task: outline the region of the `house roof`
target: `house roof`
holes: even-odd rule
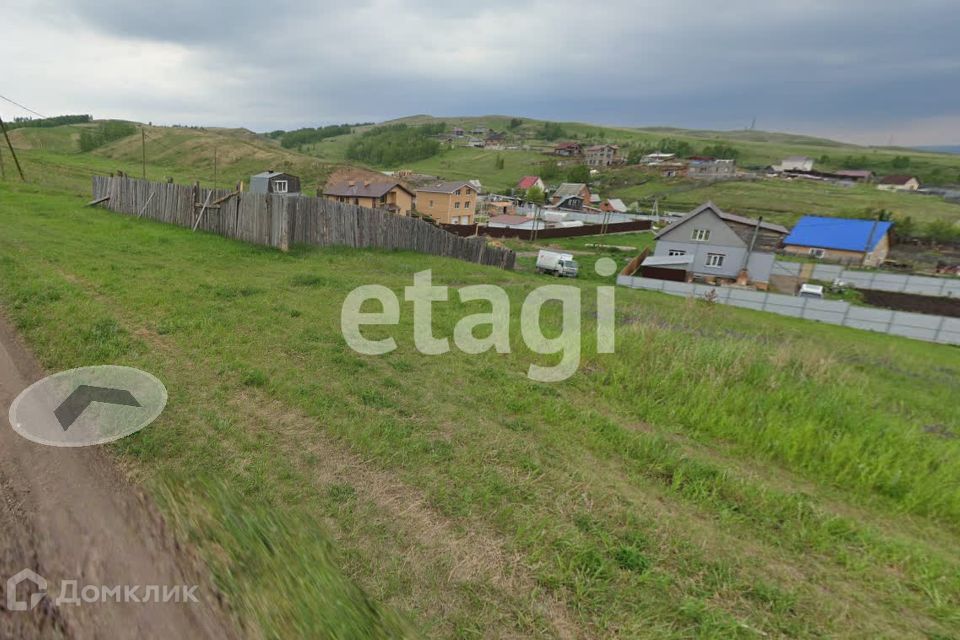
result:
[[[528,189],[535,185],[539,179],[539,176],[525,176],[518,182],[518,187],[521,189]]]
[[[283,175],[289,175],[282,172],[276,172],[271,170],[267,170],[257,174],[255,174],[251,177],[266,178],[271,178]]]
[[[405,191],[412,196],[414,194],[400,183],[396,181],[345,180],[340,180],[333,182],[328,182],[325,186],[323,195],[337,196],[379,198],[383,196],[395,188],[399,188]]]
[[[679,256],[649,256],[642,261],[642,266],[657,266],[674,265],[689,264],[693,262],[693,255],[681,255]]]
[[[804,216],[797,223],[788,237],[784,240],[784,244],[789,245],[860,252],[873,250],[892,227],[893,222],[877,222],[870,220],[850,219],[814,216]],[[872,245],[867,249],[868,240]]]
[[[906,175],[890,175],[884,177],[880,180],[880,184],[895,185],[903,186],[912,180],[915,180],[915,177]]]
[[[587,148],[587,151],[598,151],[610,148],[617,150],[619,149],[619,145],[607,144],[602,144],[598,145],[594,145]]]
[[[417,192],[444,193],[452,193],[464,187],[470,188],[475,191],[478,191],[477,187],[467,181],[452,181],[448,182],[440,182],[417,188]]]
[[[615,198],[609,198],[607,201],[610,206],[616,211],[621,212],[627,212],[627,207],[621,199]]]
[[[784,159],[785,162],[805,162],[813,160],[809,157],[803,156],[790,156]]]
[[[572,196],[576,196],[580,197],[582,191],[587,185],[583,183],[562,183],[552,195],[562,200],[563,200]]]
[[[500,215],[492,217],[488,220],[488,224],[492,223],[513,226],[522,224],[533,221],[533,218],[519,215]]]
[[[562,142],[555,145],[555,148],[559,149],[566,148],[580,148],[582,144],[575,142]]]
[[[705,211],[710,210],[722,220],[751,226],[759,226],[759,228],[787,235],[790,231],[783,226],[729,213],[722,210],[711,202],[707,202],[677,221],[660,230],[654,237],[657,239],[666,233],[674,229],[699,215]]]

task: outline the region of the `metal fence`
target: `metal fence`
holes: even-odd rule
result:
[[[837,279],[841,280],[858,289],[862,289],[940,297],[953,297],[960,298],[960,279],[954,278],[922,276],[890,273],[881,271],[864,271],[847,269],[838,265],[802,263],[777,260],[771,275],[793,277],[831,282]]]
[[[578,237],[606,234],[610,234],[645,231],[650,229],[652,225],[649,221],[632,221],[605,225],[585,225],[577,227],[556,227],[534,230],[508,227],[493,227],[485,225],[441,225],[446,231],[462,236],[482,235],[496,238],[512,238],[526,240]]]
[[[617,285],[638,289],[652,290],[679,296],[704,298],[709,297],[719,303],[844,326],[902,336],[937,343],[960,345],[960,318],[955,318],[856,306],[844,301],[832,301],[724,287],[623,276],[618,276]]]
[[[194,228],[231,238],[286,250],[293,245],[338,246],[407,250],[509,269],[514,268],[516,255],[512,250],[488,245],[484,239],[459,237],[422,220],[404,217],[386,211],[349,205],[319,198],[203,189],[196,185],[190,186],[117,177],[94,176],[93,181],[93,201],[109,198],[102,205],[113,211],[186,227]]]

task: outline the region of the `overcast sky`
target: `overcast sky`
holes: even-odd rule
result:
[[[213,2],[202,5],[195,0],[6,0],[0,28],[0,93],[43,114],[81,113],[166,124],[241,126],[260,131],[345,122],[378,121],[422,112],[440,116],[496,114],[625,125],[731,129],[747,127],[756,116],[757,128],[818,134],[869,144],[960,144],[960,1],[917,0],[907,3],[882,0],[649,1],[493,0],[362,0],[346,2],[296,0]],[[0,102],[0,116],[30,115],[7,103]]]

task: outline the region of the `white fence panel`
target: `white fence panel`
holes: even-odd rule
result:
[[[877,271],[864,271],[844,268],[838,265],[816,264],[811,273],[811,279],[830,282],[839,279],[857,288],[863,289],[939,297],[960,297],[960,279],[954,278],[899,274]],[[774,266],[773,275],[799,276],[801,272],[801,263],[778,260]]]
[[[803,318],[836,324],[842,324],[850,307],[849,303],[841,301],[831,301],[812,299],[808,298],[803,308]]]
[[[619,276],[616,283],[622,286],[662,292],[677,296],[702,298],[712,292],[716,292],[715,301],[724,304],[865,330],[891,334],[937,343],[960,345],[960,318],[954,318],[855,306],[843,301],[820,300],[745,290],[729,287],[719,287],[624,276]]]

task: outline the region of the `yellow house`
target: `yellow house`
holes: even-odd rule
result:
[[[478,191],[471,183],[464,181],[458,182],[443,182],[417,189],[416,196],[416,207],[417,211],[432,218],[437,222],[443,224],[457,224],[466,225],[475,223]]]
[[[912,176],[898,175],[890,175],[881,179],[877,187],[879,190],[896,191],[917,191],[920,187],[920,183],[918,179]]]
[[[348,179],[328,182],[324,190],[324,197],[329,200],[370,208],[386,209],[400,215],[406,216],[410,214],[414,207],[414,193],[397,181],[372,181],[368,179]]]

